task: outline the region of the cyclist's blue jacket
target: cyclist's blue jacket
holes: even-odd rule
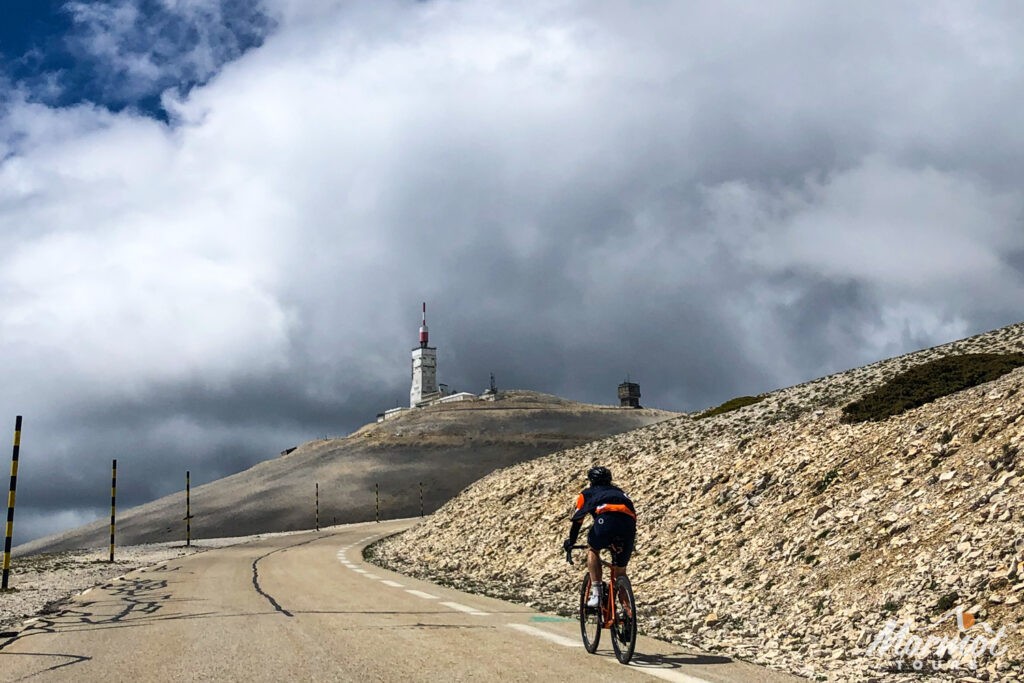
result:
[[[595,485],[588,488],[579,494],[573,511],[570,517],[572,524],[570,531],[569,542],[570,546],[576,542],[582,522],[588,514],[596,516],[606,514],[629,521],[635,525],[636,515],[634,505],[631,499],[620,488],[610,485]]]
[[[611,513],[626,515],[636,520],[635,508],[630,498],[619,488],[609,484],[591,486],[579,494],[571,518],[572,522],[582,522],[587,514],[599,515]]]

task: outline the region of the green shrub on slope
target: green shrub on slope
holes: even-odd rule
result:
[[[764,400],[765,396],[742,396],[731,399],[714,408],[709,409],[696,417],[699,419],[710,417],[732,411]]]
[[[868,394],[844,407],[842,421],[848,423],[882,420],[920,406],[947,395],[996,379],[1018,367],[1024,366],[1024,354],[1002,354],[980,353],[945,357],[919,365],[898,375]]]

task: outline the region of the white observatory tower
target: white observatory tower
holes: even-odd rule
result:
[[[436,397],[438,390],[436,378],[436,348],[428,346],[428,330],[425,315],[426,306],[424,301],[423,306],[422,322],[419,332],[419,347],[412,349],[412,381],[410,393],[410,407],[414,408],[423,401]]]

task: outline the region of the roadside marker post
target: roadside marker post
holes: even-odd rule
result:
[[[376,522],[379,523],[380,521],[380,512],[379,489],[379,483],[375,484],[376,508]]]
[[[14,510],[20,445],[20,439],[22,423],[22,416],[18,415],[16,419],[14,437],[8,505],[2,572],[2,583],[0,583],[0,589],[7,590],[9,583],[9,577],[11,562],[11,551],[13,531]]]
[[[190,511],[190,471],[186,471],[186,515],[185,519],[186,523],[186,546],[190,548],[191,542],[191,519],[192,517]]]
[[[317,481],[316,485],[315,496],[316,518],[316,531],[320,531],[319,524],[319,487]]]
[[[115,543],[115,522],[116,498],[117,460],[113,458],[112,465],[111,500],[110,536],[109,562],[114,563]]]

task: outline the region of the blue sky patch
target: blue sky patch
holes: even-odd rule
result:
[[[274,25],[258,3],[228,0],[170,6],[156,0],[109,0],[102,2],[27,0],[5,0],[0,25],[0,82],[25,92],[30,99],[60,107],[89,101],[116,111],[129,107],[160,119],[167,118],[160,101],[161,93],[174,87],[182,94],[212,78],[222,66],[260,44]]]

